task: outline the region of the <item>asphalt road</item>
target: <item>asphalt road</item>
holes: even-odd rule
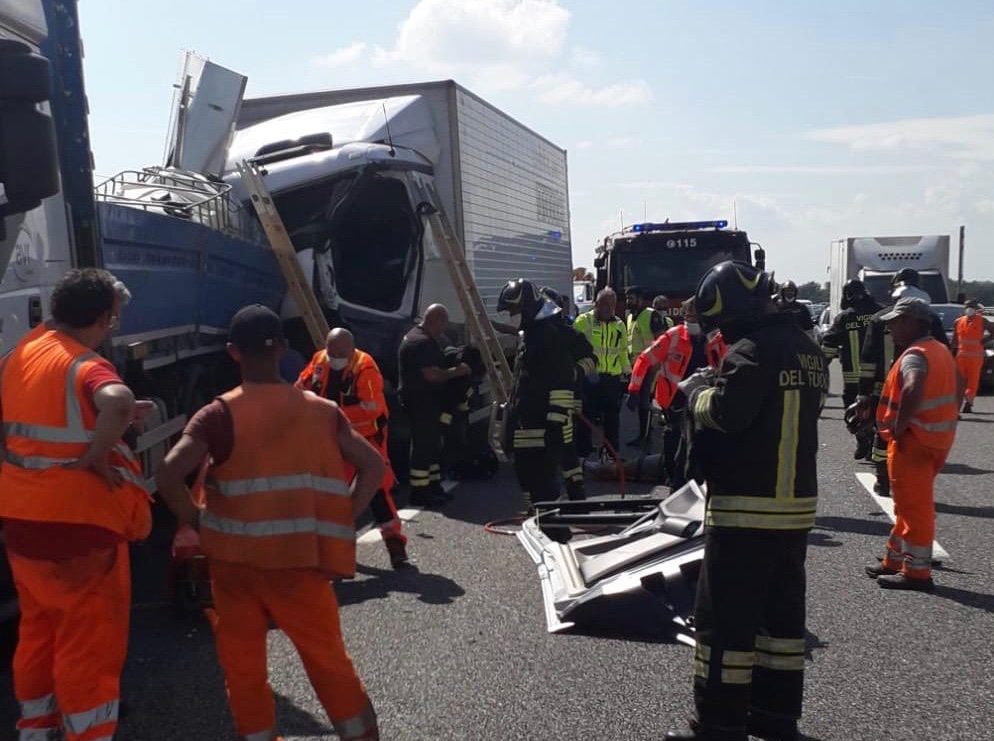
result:
[[[347,645],[377,707],[383,738],[397,741],[447,739],[659,739],[665,730],[681,724],[690,706],[691,650],[673,642],[649,604],[625,605],[625,619],[609,619],[597,632],[547,634],[535,567],[515,538],[486,533],[483,523],[515,512],[517,489],[509,469],[485,484],[463,484],[445,512],[421,512],[406,526],[418,571],[392,572],[381,543],[359,544],[360,573],[355,580],[337,584]],[[994,622],[991,521],[994,516],[994,465],[991,454],[994,398],[979,398],[975,413],[964,419],[948,465],[937,483],[938,538],[951,557],[934,575],[939,586],[934,594],[884,592],[861,572],[881,551],[890,523],[854,477],[854,471],[871,469],[851,461],[852,444],[841,424],[841,399],[832,397],[821,424],[820,515],[809,548],[809,656],[803,729],[809,738],[830,740],[940,739],[978,741],[994,738],[994,681],[992,677]],[[136,605],[123,693],[126,712],[117,738],[123,741],[212,741],[235,738],[209,628],[201,619],[179,619],[163,601],[165,537],[136,549]],[[274,630],[269,639],[271,681],[278,700],[280,729],[289,740],[335,738],[290,643]],[[11,728],[16,717],[8,677],[3,678],[0,726]]]

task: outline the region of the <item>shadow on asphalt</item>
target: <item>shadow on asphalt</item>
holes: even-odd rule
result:
[[[359,564],[356,569],[357,573],[372,577],[367,579],[345,580],[335,582],[334,586],[340,605],[354,604],[377,599],[385,599],[393,593],[406,593],[415,595],[420,602],[440,605],[449,604],[465,594],[465,590],[450,578],[441,575],[422,572],[415,567],[396,571],[377,568]]]
[[[975,506],[951,504],[942,502],[935,502],[935,508],[937,513],[958,515],[971,517],[994,518],[994,506]]]
[[[994,470],[988,469],[977,468],[968,464],[956,463],[946,463],[940,472],[941,474],[958,475],[966,475],[970,476],[994,473]]]
[[[277,721],[276,726],[284,736],[301,736],[305,737],[318,736],[324,736],[334,734],[334,729],[327,722],[315,717],[309,713],[296,706],[291,699],[278,693],[274,693],[276,704]]]
[[[994,595],[980,593],[946,586],[939,584],[935,586],[934,596],[949,600],[965,606],[977,609],[989,613],[994,614]]]
[[[889,534],[891,527],[889,523],[878,520],[865,520],[857,518],[834,516],[821,516],[816,518],[816,525],[811,534],[813,538],[808,541],[813,545],[826,545],[833,546],[835,543],[820,543],[814,538],[821,537],[831,537],[817,531],[822,530],[830,532],[841,532],[864,535],[885,536]]]

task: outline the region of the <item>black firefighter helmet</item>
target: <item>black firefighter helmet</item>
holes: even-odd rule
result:
[[[762,316],[771,299],[771,282],[767,273],[747,263],[735,261],[724,261],[714,266],[703,276],[696,289],[696,305],[700,321],[706,331],[731,324],[750,321]]]
[[[531,281],[519,278],[510,280],[502,289],[499,295],[497,306],[497,312],[506,312],[512,316],[520,313],[523,318],[532,319],[538,312],[544,301],[538,290]]]
[[[843,285],[841,306],[847,308],[862,300],[867,298],[869,294],[863,282],[857,278],[852,278]]]
[[[912,268],[905,267],[897,271],[893,277],[891,283],[892,288],[904,285],[919,287],[919,283],[920,279],[918,271]]]

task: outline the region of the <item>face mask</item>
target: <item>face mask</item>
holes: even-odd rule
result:
[[[686,325],[688,332],[691,336],[698,336],[701,332],[701,328],[699,322],[693,322],[687,321]]]
[[[349,358],[344,358],[331,357],[329,360],[329,365],[333,370],[338,371],[345,369],[349,363]]]
[[[976,314],[976,310],[973,308],[969,308],[965,309],[965,315],[968,317],[972,317]]]

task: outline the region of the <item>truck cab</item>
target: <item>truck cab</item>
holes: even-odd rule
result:
[[[682,302],[693,295],[700,280],[708,269],[720,262],[734,260],[752,264],[754,256],[757,267],[765,267],[765,253],[758,245],[754,255],[746,232],[735,229],[727,230],[728,221],[718,221],[647,223],[635,224],[605,238],[597,250],[595,261],[597,291],[609,286],[622,296],[627,288],[637,286],[668,297],[667,314],[680,316]],[[619,301],[622,312],[625,304]]]

